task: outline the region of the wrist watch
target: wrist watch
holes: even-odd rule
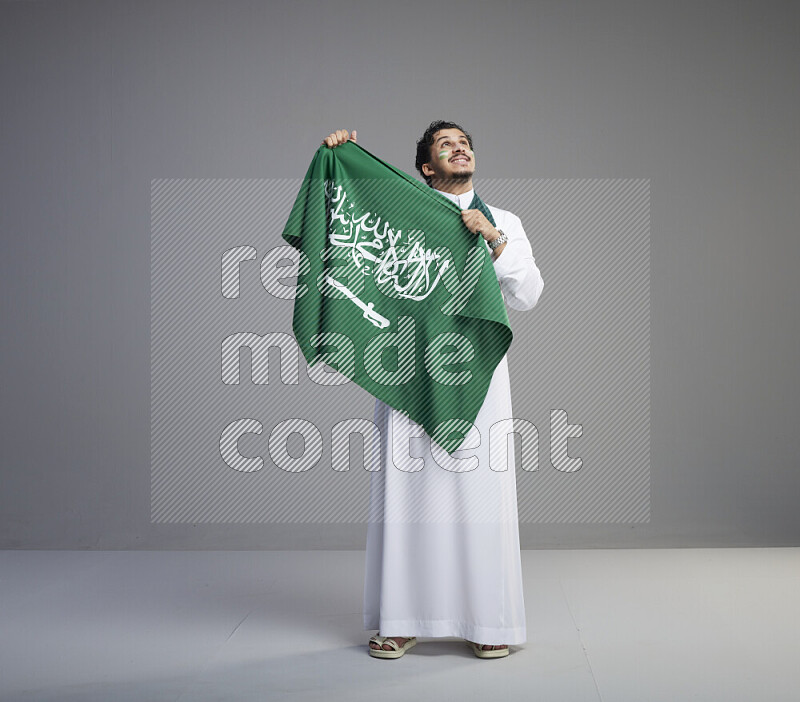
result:
[[[499,229],[497,230],[501,235],[493,240],[486,242],[491,250],[494,250],[500,246],[508,241],[508,236],[501,230]]]

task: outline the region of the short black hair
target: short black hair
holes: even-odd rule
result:
[[[422,165],[429,162],[431,158],[430,148],[433,143],[435,133],[443,129],[457,129],[463,132],[467,138],[470,148],[474,150],[472,137],[459,125],[453,122],[440,120],[432,121],[421,138],[417,141],[415,166],[418,171],[423,177],[429,186],[431,182],[431,178],[422,173]]]

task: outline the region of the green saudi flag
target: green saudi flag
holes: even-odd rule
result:
[[[471,233],[462,222],[460,207],[430,187],[380,159],[352,141],[334,148],[321,145],[311,162],[282,235],[300,254],[292,330],[310,367],[321,361],[356,383],[372,395],[411,418],[448,454],[458,449],[482,406],[493,372],[510,345],[513,336],[492,261],[481,236]],[[476,195],[471,206],[488,211]]]

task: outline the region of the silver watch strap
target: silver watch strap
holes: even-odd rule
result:
[[[498,232],[500,232],[500,236],[493,240],[487,242],[489,247],[493,250],[497,248],[503,244],[507,242],[508,238],[506,234],[502,230],[498,229]]]

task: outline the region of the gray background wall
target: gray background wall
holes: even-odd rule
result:
[[[0,490],[0,548],[177,549],[363,548],[365,524],[150,524],[150,298],[149,203],[151,178],[301,178],[322,137],[336,127],[357,128],[363,146],[412,174],[414,141],[430,120],[441,116],[463,122],[481,141],[480,177],[489,178],[650,178],[651,186],[652,317],[651,522],[639,524],[522,524],[522,547],[797,545],[800,535],[797,423],[798,183],[800,107],[797,41],[800,11],[793,2],[284,2],[11,2],[0,5],[0,161],[2,165],[2,486]],[[547,283],[547,254],[532,243]],[[511,348],[511,369],[523,349]]]

